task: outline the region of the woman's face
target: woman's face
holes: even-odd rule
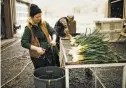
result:
[[[39,14],[36,14],[33,18],[34,23],[39,23],[41,20],[41,13],[37,13]]]

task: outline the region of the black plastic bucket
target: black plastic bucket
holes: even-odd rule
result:
[[[49,66],[47,67],[43,67],[39,68],[34,71],[34,83],[36,88],[65,88],[65,70],[61,68],[54,66]]]

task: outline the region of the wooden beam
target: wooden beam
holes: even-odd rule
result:
[[[121,1],[123,0],[114,0],[116,1],[112,1],[111,4]]]
[[[106,0],[105,5],[105,18],[110,18],[111,10],[111,5],[109,0]]]
[[[126,0],[124,0],[123,4],[124,2],[123,7],[123,19],[126,19]]]
[[[11,19],[12,21],[11,12],[11,8],[10,3],[11,5],[11,0],[4,0],[4,8],[5,22],[5,27],[6,25],[5,30],[6,38],[12,38],[13,37],[12,28],[12,23]]]
[[[17,0],[15,1],[21,2],[26,4],[30,4],[31,2],[27,0],[28,1],[24,0]]]
[[[77,65],[66,65],[65,68],[83,68],[96,67],[113,67],[122,66],[126,66],[126,63],[109,63],[107,64],[89,64]]]
[[[124,66],[123,72],[123,76],[122,79],[123,77],[122,84],[122,88],[126,88],[126,66]]]

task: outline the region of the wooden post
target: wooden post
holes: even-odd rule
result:
[[[123,19],[126,19],[126,0],[122,1],[124,2],[123,7]]]
[[[111,5],[109,0],[106,0],[106,2],[105,6],[106,4],[105,9],[105,18],[110,18],[111,10]]]
[[[16,22],[16,9],[15,4],[15,0],[11,0],[11,5],[10,3],[11,9],[10,8],[11,12],[11,16],[12,20],[11,19],[12,30],[12,34],[14,34],[14,25]]]
[[[123,78],[122,82],[123,84],[122,85],[123,87],[121,88],[126,88],[126,66],[124,66],[123,71],[123,76],[122,80]]]
[[[65,73],[66,79],[65,77],[66,81],[66,88],[69,88],[69,69],[67,68],[65,68]]]
[[[12,38],[13,36],[12,27],[13,29],[12,24],[12,20],[11,11],[11,7],[10,3],[11,5],[11,0],[4,0],[4,7],[5,21],[5,26],[6,24],[5,30],[6,38]]]

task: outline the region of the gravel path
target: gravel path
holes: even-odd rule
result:
[[[26,66],[26,65],[30,62],[31,62],[31,61],[28,53],[28,50],[25,49],[21,47],[21,46],[20,42],[17,42],[17,43],[10,47],[2,51],[1,54],[2,59],[1,60],[1,85],[4,85],[2,88],[34,88],[33,75],[33,67],[32,63],[29,64],[30,65]],[[24,68],[25,66],[27,67],[24,70]],[[5,85],[3,84],[7,84]],[[22,74],[19,74],[20,73]],[[16,76],[18,77],[15,77]]]

